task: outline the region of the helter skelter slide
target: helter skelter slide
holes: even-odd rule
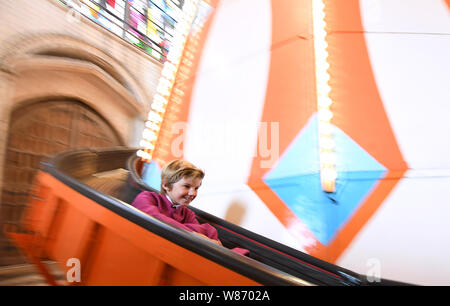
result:
[[[408,39],[388,39],[403,33],[390,30],[390,24],[368,36],[362,24],[364,20],[368,28],[383,26],[375,13],[390,2],[348,0],[344,6],[334,1],[313,0],[285,1],[258,1],[259,15],[252,16],[251,25],[263,18],[265,28],[232,26],[225,17],[233,12],[250,12],[255,1],[223,1],[213,27],[211,21],[218,0],[185,1],[186,17],[177,28],[178,32],[168,55],[143,133],[140,149],[120,148],[67,152],[45,162],[37,177],[24,220],[24,232],[9,234],[52,285],[59,282],[44,264],[46,259],[57,262],[64,273],[78,265],[80,277],[69,284],[85,285],[393,285],[401,283],[357,273],[333,263],[355,242],[354,238],[382,204],[407,170],[413,168],[416,156],[409,155],[407,164],[402,154],[417,152],[404,145],[431,140],[425,147],[440,153],[435,160],[447,161],[445,150],[439,150],[431,137],[416,138],[404,118],[404,108],[391,108],[400,101],[408,101],[408,118],[413,114],[420,119],[424,110],[420,98],[416,99],[409,82],[397,82],[406,78],[384,79],[394,74],[392,69],[377,71],[382,77],[375,78],[372,69],[375,65],[377,42],[385,50],[387,42],[412,42]],[[242,168],[251,169],[245,190],[260,209],[264,205],[289,232],[307,228],[307,238],[313,237],[316,247],[303,252],[275,241],[261,235],[193,207],[201,222],[208,222],[218,230],[222,247],[138,211],[129,205],[140,191],[151,188],[143,178],[148,165],[159,166],[173,158],[174,124],[190,121],[191,127],[186,138],[184,154],[188,160],[213,147],[215,139],[202,139],[201,145],[193,146],[191,140],[218,120],[228,123],[256,122],[279,123],[279,154],[271,168],[261,169],[262,157],[252,158],[256,134],[241,129],[232,135],[242,141],[243,147],[232,147],[243,159],[210,159],[205,162],[225,165],[227,174]],[[397,225],[398,219],[378,217],[383,221],[375,224],[376,235],[369,231],[363,238],[377,237],[369,242],[388,266],[388,258],[395,258],[393,272],[404,258],[404,251],[395,245],[400,241],[410,241],[397,233],[395,243],[385,244],[383,233]],[[381,99],[378,88],[392,83],[397,87],[407,84],[408,90],[401,91],[402,98]],[[402,271],[402,280],[410,280],[409,271],[425,271],[426,261],[420,256]],[[241,33],[245,28],[254,35],[241,37],[250,41],[245,48],[233,48],[233,38],[226,33]],[[415,193],[414,179],[404,181],[396,196]],[[448,1],[426,6],[447,13]],[[415,206],[415,216],[424,214],[422,205],[408,206],[408,216]],[[249,249],[249,256],[243,256],[231,251],[235,247]],[[431,267],[430,272],[446,276],[442,264],[438,270]],[[401,151],[390,122],[395,122],[396,133],[403,146]],[[439,196],[448,194],[448,188],[436,188]],[[424,237],[420,227],[411,237]],[[422,52],[427,49],[414,47],[407,50]],[[417,201],[411,196],[398,203]],[[209,171],[206,179],[214,178],[214,171]],[[360,12],[370,12],[363,21]],[[400,52],[393,63],[405,57]],[[442,209],[434,215],[440,221]],[[275,225],[273,218],[263,224]],[[207,28],[216,35],[206,36]],[[395,208],[400,205],[388,205],[382,207]],[[382,51],[382,64],[387,55]],[[431,35],[440,42],[440,35]],[[407,100],[402,97],[411,91]],[[399,217],[404,222],[402,211]]]
[[[9,233],[10,237],[20,248],[30,261],[36,265],[50,285],[218,285],[224,286],[287,285],[307,286],[312,285],[352,286],[369,285],[398,285],[402,283],[382,279],[372,280],[367,277],[328,263],[259,235],[202,211],[192,207],[201,223],[207,222],[217,229],[223,246],[217,245],[187,231],[173,226],[141,212],[130,205],[135,196],[143,190],[154,190],[146,185],[141,178],[142,161],[136,154],[136,149],[122,147],[102,150],[85,150],[66,152],[42,163],[31,194],[29,206],[24,217],[24,230],[20,233]],[[57,279],[44,263],[49,260],[57,262],[66,280]],[[251,250],[247,257],[230,250],[236,246]],[[79,265],[78,276],[73,270],[75,263]]]

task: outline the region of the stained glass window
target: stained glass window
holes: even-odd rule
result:
[[[58,0],[66,5],[78,11],[87,17],[119,36],[142,49],[160,61],[164,61],[170,47],[173,36],[175,25],[180,15],[185,0]]]

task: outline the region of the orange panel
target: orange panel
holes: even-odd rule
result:
[[[164,285],[168,286],[172,285],[181,286],[202,286],[206,285],[202,282],[185,273],[170,266],[167,266],[164,272],[163,280],[162,281],[160,285]]]
[[[76,258],[80,260],[84,257],[85,250],[89,243],[94,226],[94,224],[90,219],[63,200],[59,200],[58,210],[53,221],[54,222],[46,244],[46,251],[51,258],[61,263],[62,267],[66,268],[67,261],[71,258]]]
[[[27,229],[31,230],[45,237],[47,236],[56,207],[56,200],[53,196],[51,192],[50,188],[39,184],[33,186],[33,190],[30,195],[30,200],[29,207],[26,211],[24,218],[24,222]]]
[[[105,228],[101,228],[95,244],[94,244],[87,264],[81,262],[82,275],[83,277],[82,282],[86,285],[159,285],[165,265],[162,261],[155,258],[141,248],[136,247],[124,238]]]
[[[188,284],[192,285],[202,283],[209,285],[259,285],[258,283],[161,237],[139,226],[80,194],[62,183],[47,173],[42,173],[41,182],[45,185],[50,186],[59,200],[59,208],[52,226],[52,234],[47,245],[51,259],[56,260],[66,269],[66,263],[69,258],[76,258],[80,260],[81,268],[82,284],[104,284],[119,285],[138,284],[142,285],[159,284],[163,282],[174,284]],[[165,265],[169,265],[178,272],[171,271],[169,275],[161,279]]]

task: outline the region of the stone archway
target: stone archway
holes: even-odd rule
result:
[[[85,147],[89,148],[119,146],[124,144],[114,129],[101,115],[86,105],[76,100],[56,99],[18,106],[11,114],[5,156],[3,173],[4,181],[1,199],[2,203],[0,213],[2,217],[2,230],[17,230],[28,199],[28,194],[35,174],[42,159],[67,150]],[[12,245],[5,243],[0,252],[0,265],[16,264],[23,261]]]
[[[73,148],[88,147],[102,147],[120,145],[135,146],[137,131],[142,128],[143,120],[151,101],[151,95],[161,72],[162,65],[151,61],[120,43],[116,46],[117,52],[111,52],[110,46],[103,48],[82,39],[64,34],[36,33],[19,37],[12,36],[0,47],[0,191],[0,261],[0,266],[17,264],[24,261],[16,249],[3,234],[3,229],[16,229],[27,201],[27,190],[42,157]],[[39,116],[46,118],[37,123]]]

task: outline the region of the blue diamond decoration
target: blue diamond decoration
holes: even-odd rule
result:
[[[309,229],[322,244],[328,245],[339,231],[347,222],[376,186],[379,180],[385,176],[386,168],[376,160],[341,130],[333,125],[333,134],[336,144],[336,153],[337,157],[336,168],[338,175],[335,193],[327,193],[322,190],[320,179],[320,166],[318,150],[317,116],[313,115],[305,126],[282,155],[277,163],[263,178],[266,183],[291,210]]]

